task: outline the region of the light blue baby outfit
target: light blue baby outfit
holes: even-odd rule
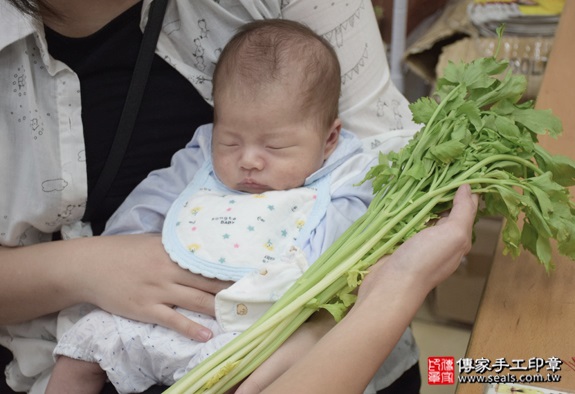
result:
[[[167,252],[180,266],[205,276],[234,281],[233,285],[216,295],[216,318],[178,308],[179,312],[212,330],[214,337],[206,343],[193,341],[160,326],[142,323],[112,315],[100,310],[91,311],[62,335],[54,354],[99,363],[119,392],[140,392],[155,384],[171,385],[193,367],[244,330],[262,315],[326,248],[367,209],[372,195],[370,183],[357,185],[376,160],[373,155],[362,153],[360,140],[343,129],[337,147],[320,170],[310,176],[302,187],[286,191],[272,191],[260,194],[249,194],[230,190],[219,181],[213,172],[210,151],[212,125],[206,125],[199,128],[186,148],[175,155],[170,167],[153,173],[139,185],[109,221],[105,234],[157,232],[163,227],[162,239]]]

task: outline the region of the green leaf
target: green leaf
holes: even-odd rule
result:
[[[524,222],[521,235],[521,243],[523,247],[536,257],[537,254],[536,245],[538,237],[538,234],[535,228],[528,222]]]
[[[498,61],[492,57],[487,57],[485,58],[479,58],[471,62],[466,69],[464,73],[462,83],[466,85],[470,89],[484,89],[492,87],[493,85],[497,83],[497,79],[492,77],[492,76],[500,74],[508,68],[508,61]]]
[[[336,322],[338,322],[342,320],[346,313],[348,309],[349,308],[342,304],[344,303],[327,303],[329,304],[324,304],[320,305],[320,308],[322,308],[328,311],[334,318]]]
[[[444,109],[442,112],[444,115],[449,114],[449,112],[456,109],[466,101],[467,91],[464,85],[457,84],[455,85],[450,85],[447,81],[444,83],[438,82],[438,88],[435,93],[434,96],[438,98],[440,102]]]
[[[495,188],[498,191],[501,198],[505,204],[510,216],[506,215],[510,220],[516,221],[520,212],[522,207],[529,205],[529,201],[525,201],[526,199],[524,195],[522,195],[515,190],[510,188],[497,185]],[[500,213],[503,214],[503,212]]]
[[[430,153],[436,158],[440,161],[444,163],[448,163],[453,161],[462,155],[464,151],[466,146],[460,142],[455,140],[450,140],[435,146],[430,147]]]
[[[525,214],[525,220],[528,220],[535,228],[539,235],[544,237],[548,239],[552,237],[553,235],[552,231],[545,217],[535,202],[531,199],[531,203],[527,204],[523,211]]]
[[[374,166],[369,170],[364,178],[364,180],[357,185],[359,185],[364,182],[370,179],[372,179],[384,174],[392,172],[391,171],[389,163],[390,162],[384,162],[383,164],[379,164]]]
[[[559,252],[565,256],[569,257],[570,259],[575,260],[575,239],[568,243],[563,243],[558,246],[558,248]]]
[[[457,109],[457,114],[460,116],[465,116],[473,126],[477,130],[481,130],[483,127],[483,121],[481,117],[481,111],[474,102],[469,101],[466,102]]]
[[[571,212],[570,215],[565,215],[565,218],[561,220],[561,224],[558,230],[559,234],[557,238],[558,244],[558,248],[559,252],[575,261],[575,222],[573,212]]]
[[[521,232],[518,226],[516,221],[506,220],[503,227],[502,232],[502,240],[505,244],[504,253],[510,253],[512,257],[516,257],[520,255],[521,236]]]
[[[423,179],[429,175],[429,174],[421,160],[416,160],[408,170],[403,172],[403,175],[411,177],[415,179],[415,180],[419,180]]]
[[[433,115],[439,104],[434,100],[430,98],[426,97],[422,97],[415,102],[409,105],[410,108],[413,115],[413,121],[416,123],[427,124]]]
[[[367,273],[367,271],[360,271],[356,269],[353,269],[348,272],[347,279],[347,284],[351,289],[355,289],[360,284],[364,277]]]
[[[447,86],[455,86],[459,85],[463,78],[464,73],[467,66],[465,62],[460,62],[456,63],[452,61],[449,61],[443,72],[442,77],[437,80],[436,84],[437,90],[443,89]]]
[[[534,133],[542,135],[544,134],[548,134],[553,137],[556,137],[562,133],[562,124],[561,120],[552,114],[551,110],[525,109],[521,110],[517,110],[513,112],[513,116],[517,122],[521,124]]]
[[[552,227],[556,230],[555,239],[560,243],[571,243],[574,247],[575,235],[575,208],[572,206],[575,204],[568,199],[566,205],[565,201],[560,201],[554,200],[553,214],[550,219]]]
[[[452,86],[461,84],[471,89],[482,88],[488,88],[497,83],[497,79],[491,76],[501,74],[508,66],[508,61],[498,61],[492,57],[480,58],[474,60],[469,63],[460,62],[456,63],[450,61],[444,70],[442,78],[439,78],[437,82],[437,89],[441,90],[448,86]]]
[[[476,61],[481,64],[485,71],[488,75],[496,77],[504,72],[509,69],[509,61],[506,59],[497,60],[495,57],[487,57],[485,58],[480,58]]]
[[[484,205],[483,210],[485,215],[492,216],[501,216],[511,221],[516,221],[517,217],[511,214],[500,194],[499,194],[494,186],[490,186],[485,194],[483,194],[483,199]]]
[[[502,141],[493,141],[488,144],[486,150],[493,154],[512,154],[512,148],[506,144]],[[508,161],[503,161],[502,163],[498,162],[491,168],[500,168],[504,167],[506,163],[511,163]],[[517,162],[513,162],[512,166],[521,166]]]
[[[473,139],[472,133],[470,131],[468,126],[469,124],[465,119],[461,119],[456,122],[454,129],[451,134],[451,139],[459,141],[466,146],[470,144]]]
[[[554,268],[551,259],[552,255],[551,246],[549,238],[540,235],[537,240],[536,245],[536,256],[540,262],[544,265],[547,272],[550,272]]]
[[[519,129],[511,119],[501,116],[494,116],[489,118],[493,121],[492,125],[495,130],[502,136],[506,139],[518,145],[522,145],[521,133]]]
[[[536,144],[535,149],[535,158],[540,168],[544,171],[550,171],[553,175],[553,180],[562,186],[566,187],[575,185],[575,161],[567,157],[559,155],[552,156],[542,147]]]
[[[344,294],[340,294],[339,297],[345,307],[348,307],[354,304],[357,298],[358,297],[354,294],[348,293]]]
[[[504,99],[495,103],[491,106],[490,111],[494,112],[499,115],[508,116],[512,115],[517,109],[518,108],[516,104],[510,100],[508,99]],[[531,108],[531,106],[528,107]]]
[[[564,202],[569,201],[568,196],[568,192],[566,188],[556,182],[554,178],[552,173],[548,171],[538,176],[532,177],[526,180],[526,184],[542,189],[550,198]]]
[[[546,172],[545,174],[537,177],[529,178],[526,183],[530,190],[535,196],[539,205],[539,208],[546,221],[549,221],[549,216],[553,211],[553,202],[551,201],[551,197],[558,196],[563,192],[563,188],[552,181],[550,172]]]
[[[523,95],[527,86],[526,78],[522,75],[514,75],[509,72],[497,86],[496,88],[489,87],[491,88],[476,89],[470,93],[470,99],[476,101],[479,107],[489,106],[503,100],[509,100],[514,103],[518,101]]]

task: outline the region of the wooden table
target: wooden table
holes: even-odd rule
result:
[[[555,383],[531,383],[535,386],[575,392],[575,313],[575,263],[555,252],[553,256],[557,268],[549,277],[530,253],[524,252],[515,260],[502,254],[503,247],[501,240],[488,278],[465,357],[474,360],[484,358],[494,361],[503,357],[510,365],[512,360],[525,360],[524,367],[530,358],[543,358],[556,357],[564,362],[559,373],[562,381]],[[556,34],[551,54],[537,99],[537,107],[543,109],[549,108],[563,121],[564,133],[559,139],[541,138],[540,143],[551,152],[575,158],[575,1],[567,0]],[[456,394],[483,394],[484,385],[467,383],[457,385]],[[532,374],[536,372],[532,370],[513,374]],[[498,376],[507,375],[511,371],[503,370]],[[482,376],[497,375],[491,371]],[[575,187],[571,187],[571,193],[575,196]],[[544,370],[539,372],[546,376],[548,371]]]

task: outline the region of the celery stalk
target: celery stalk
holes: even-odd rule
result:
[[[535,110],[532,102],[519,102],[526,86],[524,77],[510,74],[498,76],[509,67],[507,62],[489,58],[481,58],[469,63],[450,64],[437,84],[436,99],[424,98],[410,105],[415,121],[424,125],[408,145],[398,152],[381,155],[379,165],[373,167],[365,178],[374,186],[374,198],[366,213],[351,226],[254,325],[176,382],[166,393],[223,393],[245,378],[284,342],[317,309],[325,307],[339,320],[349,305],[349,295],[360,282],[365,271],[383,256],[391,253],[405,241],[450,207],[457,187],[467,183],[484,199],[485,206],[477,215],[499,215],[506,219],[503,231],[506,252],[516,256],[521,245],[537,257],[548,272],[552,271],[549,239],[555,239],[560,253],[575,260],[575,206],[567,188],[575,183],[575,162],[565,157],[552,156],[537,144],[537,135],[547,133],[557,137],[561,131],[560,121],[547,111]],[[219,379],[210,387],[206,387],[207,381]],[[522,230],[516,223],[523,217]]]

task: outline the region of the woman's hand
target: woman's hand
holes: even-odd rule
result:
[[[458,190],[455,196],[452,209],[446,217],[442,218],[434,225],[423,230],[408,240],[391,255],[384,258],[370,269],[370,273],[359,288],[358,303],[365,297],[370,297],[372,291],[377,291],[381,281],[387,281],[387,275],[395,276],[405,282],[411,282],[426,294],[452,274],[460,264],[462,257],[468,253],[472,244],[472,231],[478,204],[478,195],[472,195],[469,185],[463,185]]]
[[[435,226],[425,229],[406,242],[391,255],[374,265],[359,288],[358,299],[345,318],[313,346],[308,345],[307,351],[284,373],[267,387],[242,393],[309,393],[327,392],[333,394],[361,393],[392,350],[425,298],[429,291],[455,271],[462,257],[470,250],[472,227],[477,209],[477,196],[472,196],[468,185],[460,187],[455,197],[453,208],[447,217],[439,221]]]
[[[0,253],[0,278],[11,278],[3,281],[0,287],[0,323],[4,324],[28,320],[82,302],[91,303],[111,313],[140,321],[162,325],[193,339],[204,341],[211,337],[211,332],[186,318],[174,310],[174,306],[214,315],[214,295],[230,283],[201,277],[181,268],[169,259],[165,252],[159,234],[142,234],[138,235],[104,236],[54,242],[19,248],[1,248]]]
[[[190,338],[205,341],[211,337],[211,331],[193,322],[174,310],[174,306],[214,316],[214,298],[216,293],[230,285],[229,283],[203,277],[181,268],[168,257],[162,245],[160,236],[156,234],[101,237],[118,247],[113,249],[108,249],[100,256],[111,265],[108,269],[99,271],[95,273],[99,283],[94,282],[86,295],[99,307],[109,312],[136,320],[158,324],[174,330]]]
[[[254,394],[262,392],[278,393],[289,392],[316,392],[321,389],[331,393],[340,392],[350,393],[363,388],[392,349],[430,290],[453,273],[471,246],[472,227],[477,209],[477,196],[472,196],[468,185],[460,187],[455,197],[453,208],[447,217],[440,220],[435,226],[427,228],[410,239],[394,253],[373,266],[359,289],[357,302],[342,325],[338,325],[324,340],[320,338],[335,324],[328,314],[314,322],[305,324],[263,364],[242,383],[235,394]]]

